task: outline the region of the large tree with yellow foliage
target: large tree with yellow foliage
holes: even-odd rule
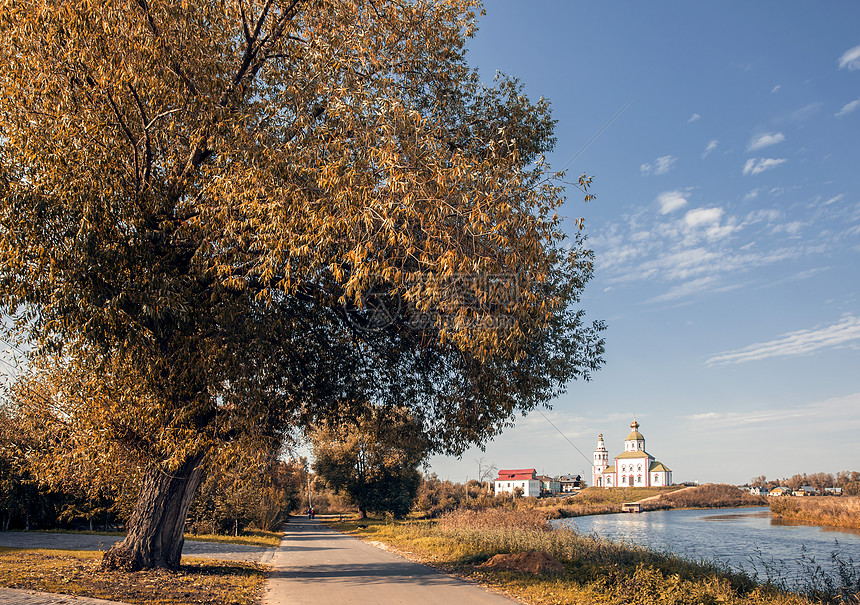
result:
[[[546,404],[572,379],[585,377],[601,364],[600,324],[587,325],[576,304],[593,266],[578,229],[567,243],[557,212],[564,195],[541,157],[555,143],[548,102],[528,100],[516,81],[502,76],[486,87],[466,62],[464,43],[474,32],[479,0],[0,0],[0,300],[8,333],[30,346],[30,370],[14,391],[19,413],[58,427],[54,451],[66,461],[50,472],[88,477],[119,462],[141,469],[141,488],[126,539],[106,554],[106,564],[134,568],[179,565],[185,516],[208,456],[224,441],[278,436],[324,418],[330,423],[364,405],[408,409],[436,451],[456,453],[494,436],[521,412]]]

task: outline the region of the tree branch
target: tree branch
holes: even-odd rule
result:
[[[117,105],[114,100],[110,90],[106,91],[107,98],[114,114],[116,117],[123,131],[130,143],[133,151],[135,180],[135,190],[139,193],[141,187],[140,178],[140,170],[137,143],[130,129],[126,123]]]
[[[145,145],[144,162],[143,186],[140,190],[144,190],[149,187],[152,167],[153,157],[149,127],[151,123],[147,116],[145,108],[141,99],[133,85],[129,82],[128,86],[136,102],[141,119],[141,124],[143,128]]]

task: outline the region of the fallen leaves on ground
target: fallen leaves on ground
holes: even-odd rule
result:
[[[149,570],[134,572],[100,569],[102,553],[97,551],[73,551],[1,548],[0,553],[0,586],[106,599],[135,604],[160,605],[175,605],[192,603],[234,605],[249,605],[259,602],[259,594],[268,575],[268,568],[258,564],[211,560],[198,558],[183,558],[183,563],[177,571]]]

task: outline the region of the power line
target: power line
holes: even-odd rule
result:
[[[586,461],[590,466],[592,463],[592,461],[580,451],[575,444],[571,441],[567,437],[545,414],[541,411],[537,410],[549,423]]]
[[[561,170],[562,172],[597,138],[632,104],[636,97],[633,97],[623,106],[598,130],[571,158],[563,167]]]

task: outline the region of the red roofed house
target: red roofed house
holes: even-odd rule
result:
[[[495,494],[499,495],[507,492],[513,494],[517,488],[522,489],[522,495],[527,497],[531,496],[536,497],[540,496],[540,492],[541,482],[537,478],[535,469],[526,469],[500,470],[498,478],[495,481]]]

